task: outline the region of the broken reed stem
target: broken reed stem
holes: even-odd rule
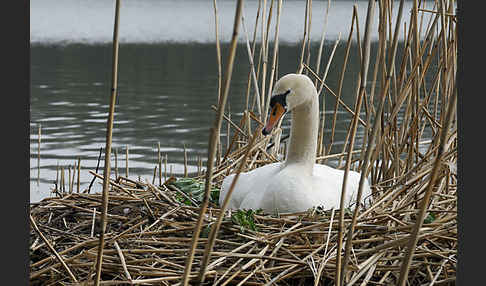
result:
[[[205,192],[203,201],[199,211],[199,216],[191,241],[191,247],[186,260],[184,272],[182,279],[182,284],[186,286],[189,284],[191,269],[196,247],[198,242],[203,223],[202,224],[209,202],[213,171],[214,159],[217,146],[216,141],[219,137],[225,106],[229,92],[230,85],[233,69],[233,65],[236,53],[237,42],[242,14],[243,0],[238,0],[235,14],[234,25],[227,63],[225,77],[225,83],[223,93],[218,105],[217,115],[213,126],[210,130],[210,134],[205,182]]]
[[[349,146],[349,151],[346,157],[346,164],[343,181],[340,210],[343,210],[346,190],[345,189],[347,177],[349,172],[356,134],[358,122],[357,118],[359,117],[360,112],[363,99],[365,96],[368,70],[369,66],[370,50],[371,38],[370,40],[371,27],[373,24],[375,0],[369,0],[366,21],[365,31],[363,40],[364,44],[362,48],[362,58],[360,74],[361,75],[360,86],[357,104],[351,127],[352,133],[351,140]],[[351,248],[352,235],[354,231],[354,226],[352,223],[347,236],[344,259],[342,267],[342,280],[343,284],[346,276],[347,266]],[[362,187],[358,189],[357,203],[354,212],[358,212],[360,205],[362,191]],[[340,226],[343,226],[344,212],[340,212]],[[338,254],[340,257],[340,248],[338,244]],[[340,228],[340,237],[344,229]],[[336,279],[340,278],[337,274]],[[339,266],[337,265],[337,270]]]
[[[98,172],[101,159],[102,153],[103,148],[101,146],[100,149],[99,154],[97,162],[97,166],[95,170],[95,174],[96,173]],[[97,177],[93,177],[91,181],[87,190],[88,195],[89,194],[92,186],[96,178]]]
[[[231,126],[230,122],[232,122],[231,119],[231,114],[230,107],[228,104],[228,114],[227,119],[228,121],[226,125],[227,128],[226,133],[226,148],[229,149],[230,143]]]
[[[128,281],[132,282],[132,278],[128,270],[126,263],[125,258],[122,251],[117,242],[118,241],[114,241],[113,243],[115,247],[121,263],[125,274]]]
[[[72,168],[72,166],[69,166],[69,193],[72,193],[73,191],[74,175],[75,174],[74,169],[76,167]]]
[[[61,181],[60,188],[62,193],[66,192],[65,191],[65,177],[64,168],[65,167],[61,166]]]
[[[160,149],[160,140],[158,143],[158,159],[159,175],[158,173],[159,177],[159,186],[162,186],[162,159]]]
[[[188,175],[188,170],[187,166],[188,162],[187,151],[185,144],[183,145],[184,153],[184,177],[187,177]]]
[[[237,181],[243,168],[246,163],[247,159],[253,148],[256,138],[260,136],[262,127],[256,128],[252,137],[250,141],[246,147],[247,149],[234,177],[223,202],[220,207],[220,211],[216,222],[212,225],[211,229],[205,249],[198,278],[198,283],[203,283],[205,278],[205,274],[214,245],[215,240],[221,224],[227,207],[231,196]]]
[[[59,162],[57,162],[56,167],[56,181],[55,185],[57,191],[58,190],[60,189],[59,176]]]
[[[169,155],[165,154],[164,165],[164,181],[166,181],[168,179],[167,174],[167,170],[168,156]]]
[[[92,238],[94,235],[95,220],[96,216],[96,208],[93,208],[92,222],[91,227],[90,237]]]
[[[37,184],[39,187],[40,181],[40,157],[41,151],[40,153],[41,145],[41,125],[39,122],[38,133],[38,154],[37,167],[38,165],[37,172]]]
[[[81,158],[79,157],[78,156],[77,172],[77,193],[79,193],[80,189],[80,174]]]
[[[126,172],[125,177],[128,178],[129,178],[129,148],[127,144],[126,146],[125,163],[125,168],[126,166],[125,170]]]
[[[113,39],[112,87],[111,91],[109,111],[109,116],[107,122],[105,157],[102,200],[102,209],[101,224],[99,242],[96,264],[96,276],[94,282],[95,286],[98,286],[100,282],[102,265],[104,243],[107,221],[107,217],[109,194],[110,161],[111,154],[112,134],[115,108],[117,91],[118,67],[118,36],[119,20],[120,0],[116,0]],[[127,179],[128,177],[128,164],[127,166]]]
[[[118,170],[118,154],[117,156],[118,152],[118,148],[116,148],[114,149],[115,163],[115,179],[118,179],[119,175]]]
[[[157,169],[158,165],[155,165],[153,175],[152,181],[152,185],[155,185],[155,180],[157,176]]]

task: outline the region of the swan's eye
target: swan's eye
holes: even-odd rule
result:
[[[284,107],[286,110],[287,104],[286,98],[288,94],[290,94],[291,89],[290,91],[290,89],[285,92],[280,94],[277,94],[272,97],[270,101],[270,107],[273,108],[273,107],[276,103],[280,103],[282,107]]]

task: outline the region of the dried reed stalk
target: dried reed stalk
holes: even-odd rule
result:
[[[68,175],[69,183],[68,185],[69,189],[69,193],[72,193],[73,191],[74,174],[74,171],[75,165],[74,168],[71,167],[71,165],[69,165],[68,170]],[[73,169],[73,171],[71,170]]]
[[[112,136],[113,122],[117,91],[118,69],[118,40],[119,22],[120,0],[117,0],[115,8],[115,16],[113,38],[113,52],[112,75],[112,84],[108,119],[107,123],[104,172],[103,187],[102,210],[100,236],[96,264],[96,275],[94,283],[97,286],[100,282],[102,267],[104,242],[107,222],[107,217],[109,194],[108,190],[109,186],[110,169]]]
[[[159,182],[159,186],[162,186],[162,158],[160,150],[160,140],[158,143],[158,167],[159,173],[158,171]]]
[[[184,177],[187,177],[188,175],[188,167],[187,169],[188,161],[187,150],[185,144],[183,145],[184,155]]]
[[[77,193],[79,193],[80,189],[80,178],[81,162],[81,158],[79,157],[78,156],[77,172]]]
[[[37,183],[38,187],[40,183],[40,157],[41,151],[40,153],[41,145],[41,125],[39,122],[38,133],[38,150],[37,167]]]
[[[126,145],[125,163],[125,177],[129,178],[129,147],[130,146]]]
[[[65,167],[61,166],[61,178],[60,189],[63,194],[65,193],[65,177],[64,168]]]

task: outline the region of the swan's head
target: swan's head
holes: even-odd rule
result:
[[[275,85],[270,102],[270,115],[266,125],[262,130],[263,135],[269,134],[277,123],[284,115],[287,111],[291,111],[300,105],[308,103],[317,97],[317,92],[313,83],[307,75],[299,74],[287,74],[278,80]]]

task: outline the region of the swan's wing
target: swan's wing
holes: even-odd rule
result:
[[[315,190],[319,190],[319,196],[321,201],[325,202],[325,207],[328,208],[334,207],[339,209],[341,196],[344,173],[344,171],[320,164],[315,164],[313,174],[314,178],[313,182]],[[346,191],[345,206],[348,206],[356,201],[357,194],[360,178],[360,173],[350,170],[347,180],[346,187]],[[371,193],[371,190],[367,179],[366,178],[363,186],[362,201],[368,200]]]
[[[241,205],[241,208],[263,209],[267,213],[274,213],[276,212],[283,213],[305,211],[319,202],[312,190],[311,177],[303,175],[299,167],[287,166],[271,176],[267,178],[263,187],[258,186],[255,190],[247,195]]]
[[[281,168],[282,162],[269,164],[245,173],[241,173],[237,181],[229,202],[228,208],[233,209],[238,209],[245,198],[249,195],[263,190],[271,179]],[[235,174],[231,174],[224,179],[223,181],[219,198],[219,204],[221,206],[225,198],[235,176]]]

